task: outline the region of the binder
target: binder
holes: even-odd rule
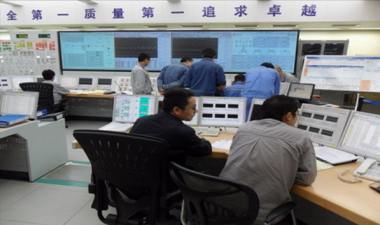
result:
[[[6,114],[1,116],[0,117],[0,126],[1,128],[8,127],[12,125],[20,123],[28,120],[29,116],[28,115],[12,114]]]

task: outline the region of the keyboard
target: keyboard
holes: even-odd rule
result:
[[[314,146],[315,151],[317,159],[331,164],[334,165],[351,162],[355,161],[359,158],[358,157],[350,153],[345,152],[337,149],[325,146]]]
[[[197,135],[207,136],[211,136],[216,137],[219,135],[220,131],[220,129],[215,127],[193,127]]]

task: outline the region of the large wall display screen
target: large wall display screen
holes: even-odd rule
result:
[[[61,64],[62,70],[93,70],[126,71],[131,70],[137,61],[137,57],[139,53],[148,53],[151,57],[151,62],[147,70],[155,71],[159,71],[165,66],[174,63],[178,63],[182,57],[192,57],[195,61],[199,61],[202,57],[201,51],[206,48],[214,48],[217,52],[217,57],[216,62],[222,66],[226,72],[244,72],[251,68],[259,65],[263,62],[269,62],[280,65],[287,72],[294,73],[296,60],[296,52],[298,40],[298,31],[159,31],[155,32],[141,31],[68,32],[59,32],[60,54]]]

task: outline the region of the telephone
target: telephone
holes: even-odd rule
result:
[[[353,172],[355,174],[353,175],[359,176],[363,178],[376,181],[380,181],[380,163],[376,161],[378,160],[367,158],[366,160],[362,162],[360,166]]]

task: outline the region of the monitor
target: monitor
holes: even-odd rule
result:
[[[333,107],[322,106],[310,104],[302,104],[299,114],[297,125],[298,128],[304,130],[308,132],[313,142],[320,144],[326,145],[332,147],[337,147],[342,136],[343,132],[348,120],[350,114],[350,110]]]
[[[265,100],[266,99],[254,99],[251,104],[248,116],[247,121],[258,120],[260,120],[261,119],[263,115],[262,110],[262,106]]]
[[[191,121],[182,121],[186,124],[191,126],[195,126],[199,125],[199,114],[197,111]],[[163,102],[163,97],[158,97],[157,102],[157,107],[156,105],[157,111],[158,111],[162,110]],[[196,104],[198,111],[200,106],[199,104],[200,102],[200,98],[198,97],[196,97]]]
[[[201,97],[201,106],[199,112],[199,122],[201,126],[217,126],[234,127],[238,127],[245,122],[246,114],[246,98],[242,97]]]
[[[339,148],[345,151],[362,156],[367,157],[378,159],[380,158],[380,115],[373,114],[361,112],[352,112],[350,117],[349,122],[342,138]]]
[[[113,117],[113,121],[125,123],[133,123],[139,118],[148,115],[153,115],[156,111],[156,96],[142,96],[135,95],[137,96],[127,95],[122,94],[114,96]]]
[[[280,85],[280,90],[279,94],[282,95],[287,95],[289,90],[290,84],[289,82],[281,82]]]
[[[10,82],[10,78],[8,77],[0,77],[0,91],[6,91],[12,89]]]
[[[314,84],[298,83],[291,83],[289,87],[288,94],[286,94],[290,97],[302,100],[311,100],[312,98],[313,93],[314,89]]]
[[[37,82],[40,83],[44,81],[44,78],[37,78]]]
[[[79,78],[78,87],[80,89],[89,89],[91,88],[93,83],[93,79],[91,78]]]
[[[35,79],[33,77],[25,76],[14,76],[16,77],[12,77],[12,89],[19,90],[21,89],[19,85],[20,83],[31,82],[35,82]]]
[[[34,119],[36,118],[36,114],[38,102],[39,93],[37,92],[29,92],[23,91],[25,92],[4,92],[0,94],[0,113],[1,115],[8,114],[15,114],[28,115],[30,119]]]

